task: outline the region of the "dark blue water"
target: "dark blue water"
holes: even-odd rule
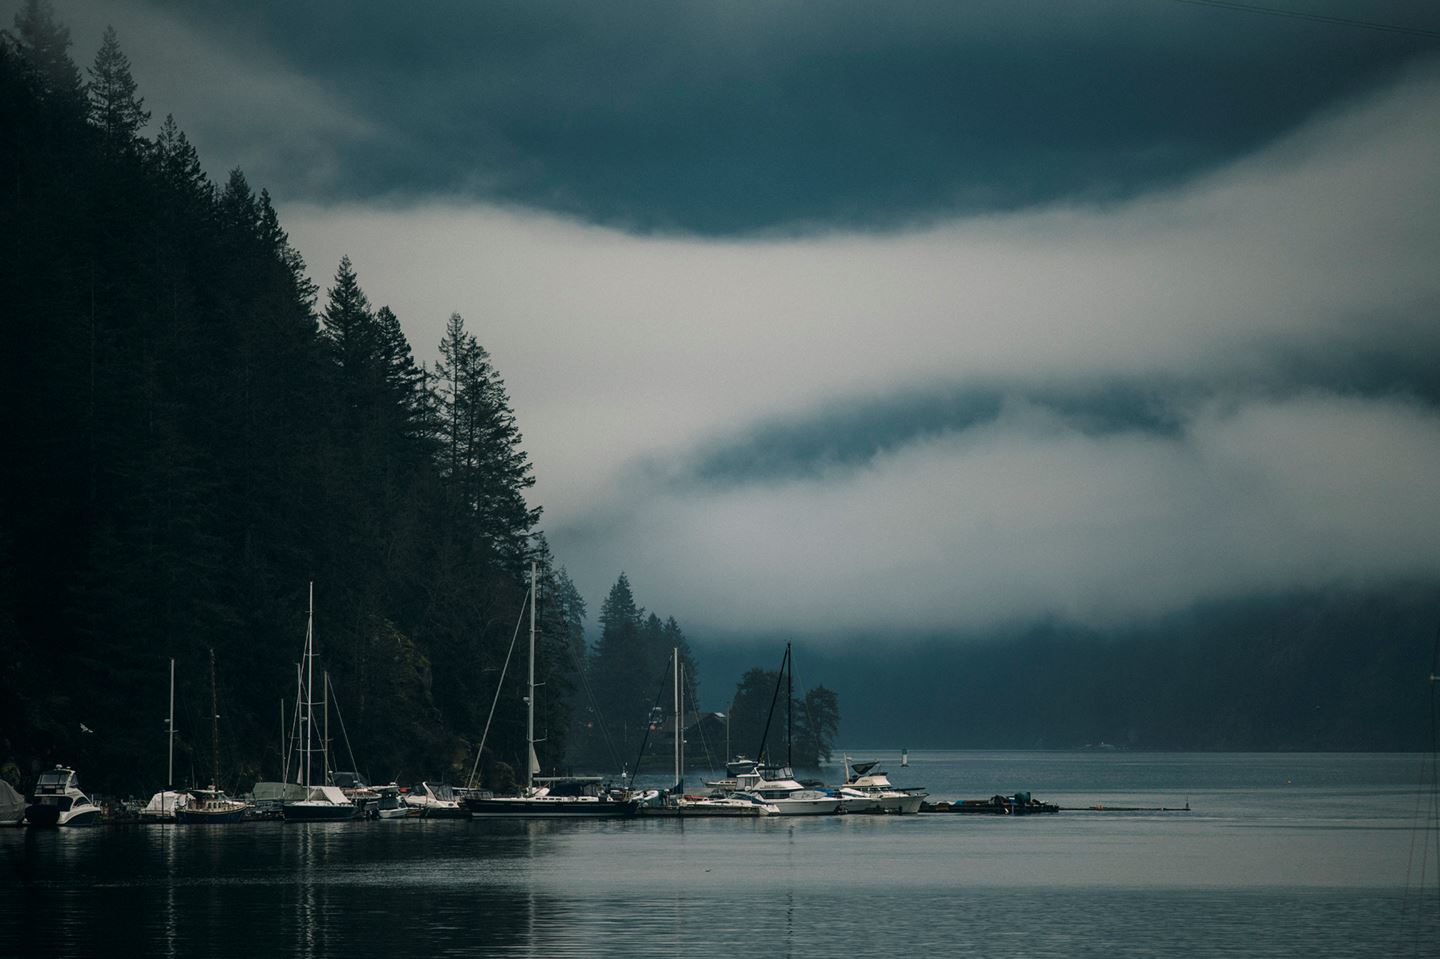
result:
[[[264,822],[233,827],[103,827],[86,831],[0,831],[0,956],[617,956],[680,956],[740,950],[760,957],[891,953],[908,956],[1440,956],[1440,853],[1427,833],[1421,756],[1371,756],[932,752],[912,754],[908,770],[889,763],[895,782],[928,786],[935,798],[977,797],[1024,788],[1066,806],[1192,806],[1190,813],[1083,811],[1020,819],[947,816],[786,818],[752,822],[663,820],[518,823],[411,821],[292,826]]]

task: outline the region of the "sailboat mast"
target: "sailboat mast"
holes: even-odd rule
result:
[[[678,647],[673,647],[672,652],[673,672],[675,723],[675,781],[677,790],[682,780],[683,765],[681,750],[682,729],[681,708],[680,677],[680,668],[678,654]]]
[[[310,781],[313,728],[313,580],[309,585],[309,601],[307,621],[305,656],[305,694],[304,739],[302,748],[303,756],[303,785],[308,792]]]
[[[526,783],[528,795],[533,789],[533,783],[535,759],[534,743],[535,653],[536,621],[536,596],[538,589],[536,571],[536,562],[532,559],[530,574],[531,586],[529,662],[527,709],[527,747],[528,753],[525,759],[527,774]]]
[[[791,644],[787,643],[786,659],[787,667],[787,705],[786,766],[793,769],[792,749],[793,737],[793,660],[791,656]]]
[[[175,671],[175,660],[172,656],[170,663],[170,691],[168,729],[168,738],[169,742],[167,772],[167,790],[172,789],[174,784],[173,767],[173,755],[175,731],[174,726]]]
[[[218,698],[216,681],[215,658],[214,648],[210,647],[210,682],[212,694],[212,789],[219,789],[218,722]]]
[[[322,738],[323,775],[322,784],[331,785],[331,780],[329,760],[329,748],[330,738],[328,732],[328,701],[330,686],[328,671],[323,671],[322,676],[322,701],[323,717]]]

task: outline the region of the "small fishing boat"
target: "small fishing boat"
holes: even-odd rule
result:
[[[244,801],[227,797],[225,793],[212,785],[211,789],[193,789],[188,792],[192,800],[175,812],[176,821],[181,824],[226,824],[240,822],[251,807]]]
[[[92,825],[100,822],[101,810],[79,788],[78,777],[74,770],[57,765],[54,769],[40,774],[30,804],[25,807],[25,818],[28,825],[42,828]]]
[[[419,817],[419,811],[409,806],[402,795],[400,785],[393,783],[369,787],[380,797],[374,808],[375,819],[387,820]]]
[[[217,785],[220,779],[219,762],[219,719],[215,661],[215,653],[213,647],[210,651],[210,681],[212,696],[212,782],[208,789],[190,789],[190,801],[176,811],[176,821],[181,824],[230,824],[240,822],[251,808],[249,804],[243,801],[229,798]]]

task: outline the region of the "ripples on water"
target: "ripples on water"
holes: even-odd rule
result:
[[[264,823],[227,827],[114,827],[56,832],[0,831],[0,850],[10,867],[0,878],[0,956],[502,956],[679,956],[738,950],[764,957],[888,952],[908,956],[1287,956],[1440,955],[1438,863],[1429,858],[1430,896],[1418,899],[1413,883],[1418,757],[1213,757],[939,753],[913,756],[910,769],[890,768],[896,782],[926,783],[936,797],[980,796],[1026,788],[1065,805],[1194,805],[1192,813],[1073,813],[1023,819],[928,816],[898,818],[838,817],[758,821],[500,822],[408,821],[298,826]]]

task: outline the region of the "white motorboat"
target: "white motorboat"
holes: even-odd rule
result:
[[[30,804],[24,809],[27,825],[39,827],[74,826],[92,825],[99,822],[101,811],[79,788],[78,777],[74,770],[57,765],[54,769],[40,774]]]
[[[418,788],[413,790],[404,798],[404,802],[419,815],[426,818],[468,818],[470,814],[455,797],[453,788],[447,784],[432,784],[423,781]]]
[[[847,812],[870,812],[892,814],[916,814],[928,792],[922,788],[897,788],[889,780],[887,774],[878,768],[878,761],[851,762],[847,755],[844,759],[846,774],[846,782],[835,790],[842,798]]]
[[[779,815],[826,815],[843,811],[840,797],[824,790],[809,789],[794,779],[792,770],[787,766],[764,766],[757,763],[748,770],[739,772],[736,778],[735,796],[750,797],[775,807]]]

